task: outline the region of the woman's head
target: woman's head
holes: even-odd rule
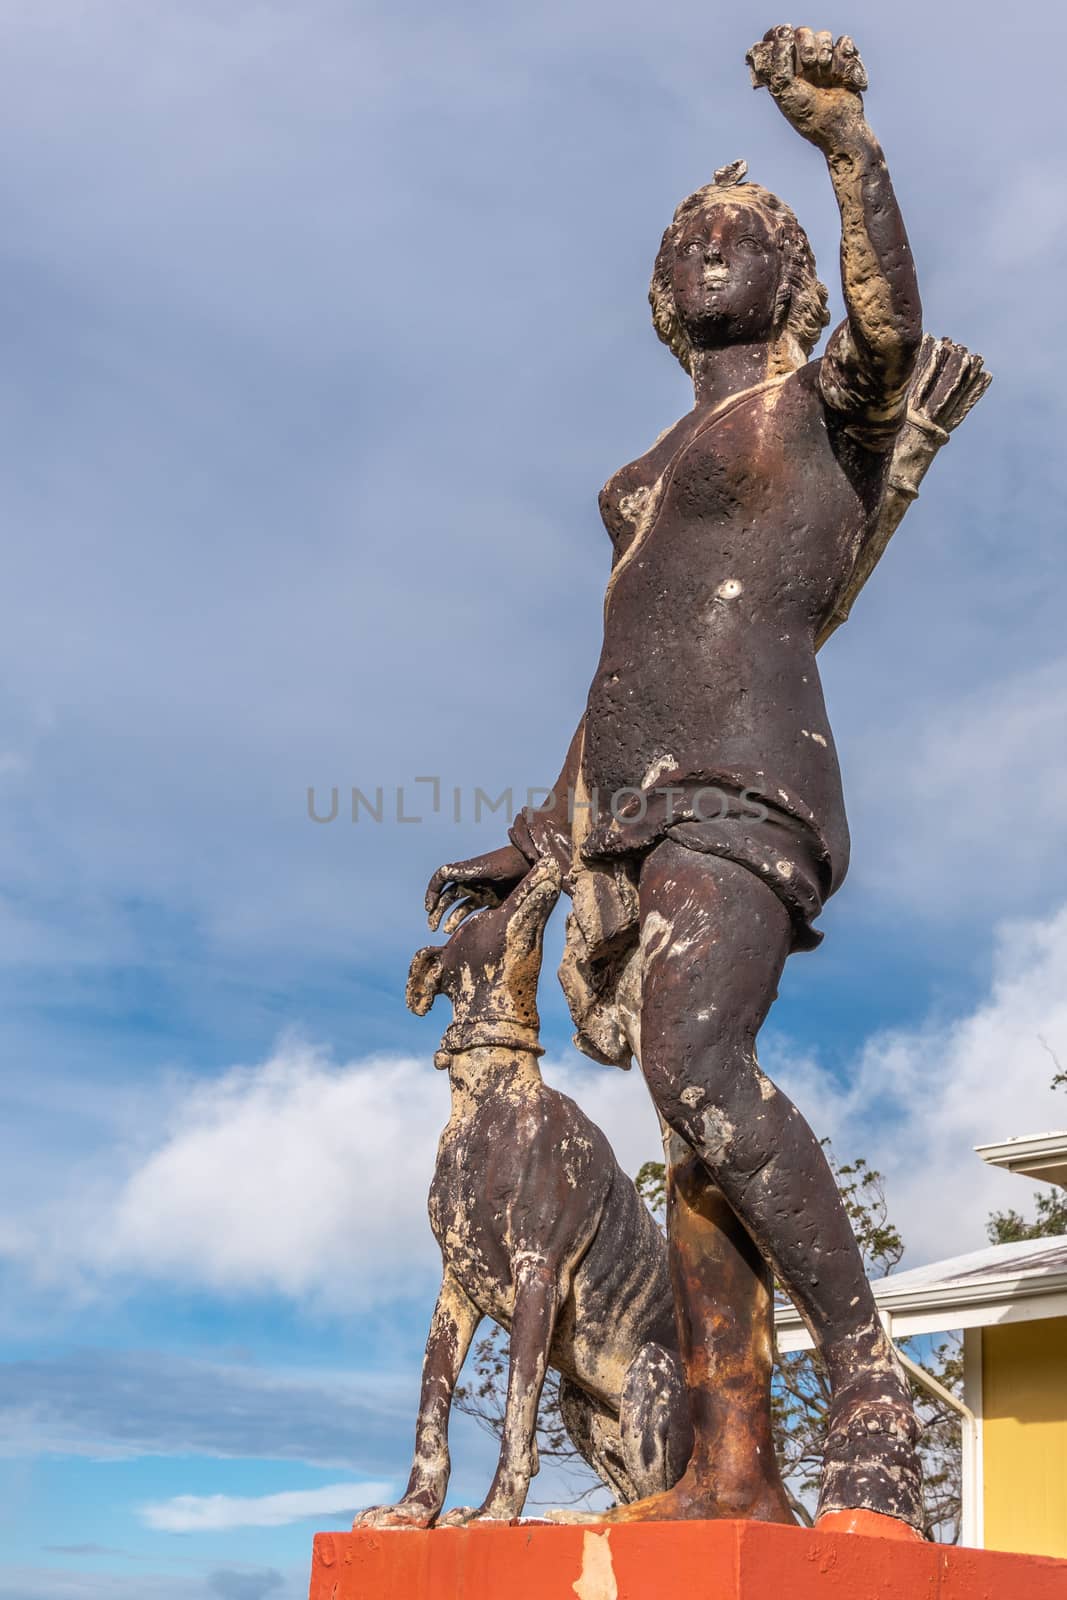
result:
[[[812,249],[791,208],[759,185],[743,183],[745,162],[717,171],[715,181],[687,197],[678,207],[657,254],[649,293],[654,327],[688,372],[692,370],[693,349],[746,340],[765,340],[772,345],[771,372],[786,372],[804,364],[829,319],[826,289],[817,277]]]

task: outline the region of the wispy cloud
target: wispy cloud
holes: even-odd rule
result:
[[[152,1600],[170,1600],[170,1581],[141,1577],[133,1579],[98,1573],[81,1575],[68,1571],[50,1574],[39,1570],[24,1574],[19,1592],[20,1600],[46,1593],[51,1600],[62,1594],[86,1596],[88,1600],[103,1600],[104,1595],[119,1597],[133,1594],[135,1600],[150,1596]],[[299,1580],[293,1586],[278,1569],[245,1564],[238,1566],[216,1567],[205,1575],[206,1593],[224,1600],[263,1600],[284,1590],[294,1597],[306,1586]],[[41,1547],[44,1553],[65,1556],[111,1557],[141,1564],[144,1557],[126,1550],[93,1542],[67,1544],[46,1544]],[[11,1592],[6,1585],[11,1572],[0,1568],[0,1600],[8,1600]],[[182,1579],[189,1596],[203,1594],[195,1580]]]
[[[275,1569],[243,1569],[225,1568],[216,1570],[208,1576],[207,1585],[210,1592],[222,1600],[264,1600],[267,1595],[275,1594],[285,1587],[285,1580],[282,1574]]]
[[[1067,856],[1057,845],[1067,804],[1067,655],[1035,665],[1028,657],[994,684],[961,691],[935,682],[913,700],[897,696],[854,742],[853,787],[855,832],[863,840],[853,872],[864,893],[884,915],[906,911],[929,926],[975,913],[987,924],[993,906],[1002,918],[1067,891]]]
[[[68,1544],[47,1544],[41,1547],[46,1553],[68,1555],[90,1555],[94,1556],[101,1555],[129,1557],[131,1553],[121,1549],[92,1542]]]
[[[221,1494],[207,1496],[181,1495],[139,1507],[139,1515],[149,1528],[172,1533],[220,1531],[241,1527],[276,1527],[311,1518],[353,1513],[358,1507],[376,1503],[391,1493],[393,1485],[388,1482],[341,1482],[309,1490],[284,1491],[256,1497],[244,1497]]]
[[[266,1600],[307,1600],[307,1564],[303,1561],[299,1570],[283,1574],[274,1569],[248,1566],[217,1568],[199,1575],[188,1571],[179,1576],[170,1573],[143,1571],[134,1576],[96,1570],[83,1572],[42,1567],[0,1566],[0,1600]]]
[[[222,1366],[153,1352],[92,1351],[45,1359],[0,1362],[0,1457],[74,1455],[99,1459],[121,1459],[147,1454],[290,1460],[373,1475],[407,1452],[418,1373],[375,1373],[364,1378],[344,1372],[303,1373],[246,1366]]]
[[[886,1174],[889,1206],[908,1246],[910,1265],[983,1245],[986,1215],[993,1208],[1027,1209],[1033,1184],[984,1164],[972,1151],[975,1144],[1067,1127],[1067,1095],[1049,1087],[1054,1068],[1048,1050],[1067,1062],[1067,998],[1062,977],[1067,969],[1067,906],[1049,918],[1005,923],[999,927],[989,992],[973,1010],[954,1018],[934,1017],[922,1025],[875,1034],[842,1072],[832,1074],[818,1057],[797,1058],[785,1040],[771,1038],[760,1050],[768,1070],[790,1090],[820,1133],[832,1135],[842,1157],[864,1156]]]

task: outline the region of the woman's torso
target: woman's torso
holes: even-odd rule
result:
[[[745,787],[813,823],[829,849],[835,885],[847,865],[848,836],[837,760],[815,660],[815,635],[848,575],[881,488],[881,461],[849,443],[826,412],[813,363],[785,380],[729,402],[717,412],[687,416],[644,456],[615,474],[601,495],[601,511],[618,553],[606,599],[604,646],[587,705],[582,777],[606,816],[612,794],[696,778]]]

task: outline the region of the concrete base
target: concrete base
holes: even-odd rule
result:
[[[1067,1600],[1067,1561],[745,1522],[682,1522],[621,1525],[612,1527],[481,1524],[462,1529],[321,1534],[315,1537],[310,1600],[576,1600]]]

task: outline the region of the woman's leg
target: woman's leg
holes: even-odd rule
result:
[[[665,841],[645,861],[640,883],[642,950],[641,1061],[652,1096],[662,1116],[696,1153],[727,1203],[804,1314],[826,1362],[834,1396],[822,1511],[858,1506],[919,1524],[922,1506],[913,1447],[916,1432],[909,1391],[880,1323],[855,1239],[824,1153],[801,1114],[761,1071],[755,1054],[755,1039],[769,1009],[793,938],[787,912],[772,891],[745,867]],[[712,1459],[716,1446],[710,1435],[696,1445]],[[685,1299],[685,1282],[676,1275],[676,1291]]]

